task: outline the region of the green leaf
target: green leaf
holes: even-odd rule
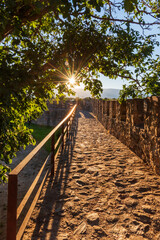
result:
[[[136,2],[137,1],[129,0],[125,0],[123,1],[124,3],[124,9],[128,12],[132,12],[134,9],[134,4],[132,4]]]

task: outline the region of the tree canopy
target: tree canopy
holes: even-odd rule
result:
[[[34,142],[30,130],[26,127],[25,123],[29,120],[37,118],[46,108],[46,101],[57,96],[57,91],[60,98],[65,93],[70,94],[72,91],[68,82],[69,78],[74,75],[76,79],[77,83],[83,82],[86,89],[90,90],[93,96],[100,96],[102,89],[102,85],[98,78],[99,73],[114,79],[120,77],[128,80],[129,85],[124,87],[121,93],[121,100],[125,100],[128,96],[135,97],[139,97],[156,94],[160,95],[160,86],[159,82],[160,66],[159,55],[153,56],[155,46],[159,44],[156,34],[148,34],[150,28],[155,26],[158,27],[160,23],[159,19],[160,15],[159,4],[159,0],[122,0],[118,1],[110,0],[9,0],[2,0],[0,3],[0,118],[0,182],[6,182],[9,169],[8,164],[12,162],[12,159],[20,148]]]

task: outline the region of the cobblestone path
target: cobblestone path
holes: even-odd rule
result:
[[[64,157],[59,161],[54,180],[48,177],[42,193],[30,220],[24,233],[23,240],[29,239],[36,240],[42,239],[47,240],[68,240],[88,240],[92,239],[123,240],[127,239],[134,240],[150,239],[151,240],[160,240],[160,177],[154,174],[149,166],[145,165],[142,160],[114,137],[110,135],[96,119],[88,112],[81,111],[76,115],[77,127],[70,141],[70,148],[64,149]]]

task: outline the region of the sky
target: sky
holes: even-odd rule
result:
[[[124,79],[123,81],[121,78],[113,79],[108,79],[110,78],[103,76],[105,75],[100,74],[100,76],[99,80],[101,80],[103,87],[103,89],[122,89],[124,84],[129,85],[128,81]],[[131,24],[131,28],[135,29],[135,30],[140,32],[142,34],[148,35],[155,34],[159,34],[159,30],[160,30],[158,26],[157,25],[153,26],[149,29],[144,31],[139,25]],[[121,19],[127,17],[127,15],[122,11],[116,11],[115,16],[117,18]],[[155,54],[153,55],[153,59],[157,53],[159,56],[160,51],[160,47],[156,47],[155,50]],[[146,17],[143,18],[147,21],[146,22],[154,21],[153,20],[151,17],[148,16]],[[84,88],[84,85],[82,84],[79,86],[75,86],[75,88]],[[157,39],[160,43],[160,36],[157,36]],[[104,13],[103,12],[99,14],[101,15],[100,16]]]
[[[129,83],[125,80],[123,80],[119,78],[115,79],[117,80],[113,79],[108,79],[110,78],[103,76],[105,75],[100,74],[100,79],[98,80],[101,80],[103,87],[103,89],[109,89],[107,88],[112,89],[120,89],[124,88],[122,87],[123,85]]]
[[[100,77],[99,79],[102,83],[103,87],[101,88],[106,89],[122,89],[124,84],[128,84],[128,82],[124,80],[121,80],[119,77],[119,79],[117,78],[116,80],[112,79],[108,79],[110,78],[104,76],[101,74],[100,73]],[[75,89],[82,88],[83,90],[84,86],[83,84],[80,84],[80,86],[74,85],[74,86]]]
[[[122,89],[124,84],[128,84],[129,83],[125,80],[123,80],[119,78],[115,79],[117,80],[112,79],[108,79],[110,78],[103,76],[105,75],[100,74],[100,78],[99,79],[102,83],[103,87],[101,88],[106,89]],[[75,90],[76,89],[80,88],[84,88],[84,86],[81,82],[80,86],[74,85]]]
[[[124,84],[128,85],[128,81],[124,80],[120,79],[122,78],[117,78],[116,80],[112,79],[108,79],[110,78],[103,76],[105,75],[100,74],[100,79],[103,85],[103,89],[109,88],[116,89],[122,89]],[[157,25],[153,26],[148,30],[143,31],[141,27],[137,25],[132,24],[131,27],[136,30],[140,32],[141,34],[145,33],[145,35],[155,34],[159,34],[160,30],[158,26]],[[118,18],[124,18],[124,12],[120,11],[119,12],[117,11],[115,16]],[[155,55],[154,53],[153,58],[157,53],[159,56],[160,52],[160,47],[156,47],[155,50]],[[145,17],[143,18],[147,21],[145,22],[153,21],[153,19],[151,17],[147,16],[147,18]],[[157,36],[157,39],[160,43],[160,36]]]

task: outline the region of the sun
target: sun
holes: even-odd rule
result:
[[[69,79],[69,83],[71,84],[75,84],[75,77],[73,76],[72,75]]]

